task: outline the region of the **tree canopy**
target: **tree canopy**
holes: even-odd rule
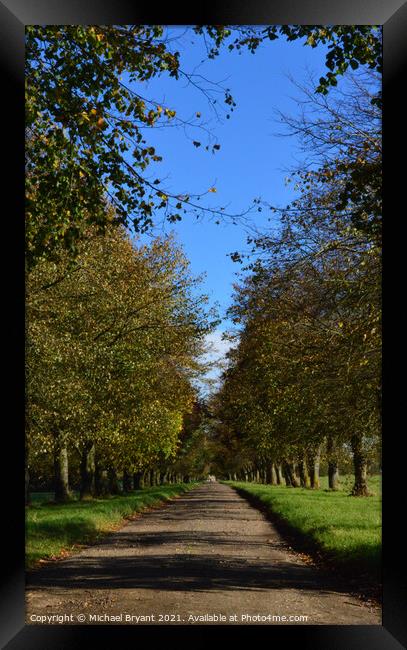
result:
[[[186,79],[205,93],[210,103],[215,101],[210,90],[203,90],[198,75],[183,69],[176,39],[168,39],[165,26],[122,25],[118,26],[38,25],[26,27],[26,204],[27,262],[30,267],[40,259],[56,259],[61,246],[75,256],[79,241],[90,224],[102,230],[106,227],[106,201],[115,207],[115,220],[142,232],[150,229],[160,214],[169,221],[176,221],[189,211],[217,213],[221,218],[226,213],[220,208],[212,209],[200,202],[201,195],[189,195],[167,187],[163,180],[147,174],[149,165],[163,158],[148,142],[148,131],[183,122],[170,105],[162,105],[145,95],[143,84],[151,78],[165,74],[177,79]],[[320,81],[318,92],[325,93],[348,68],[363,65],[381,71],[381,35],[378,28],[367,26],[271,26],[267,27],[245,26],[198,26],[193,29],[205,40],[209,59],[217,56],[221,49],[247,48],[253,53],[264,42],[282,37],[288,40],[303,39],[307,46],[328,45],[326,63],[329,71]],[[228,118],[235,105],[230,89],[223,88]],[[201,115],[197,113],[190,124],[197,130],[202,129]],[[221,146],[216,143],[209,146],[214,153]],[[216,190],[211,187],[202,194]],[[196,147],[201,144],[197,136]]]

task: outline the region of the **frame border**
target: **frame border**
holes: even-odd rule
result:
[[[7,90],[3,96],[7,161],[4,187],[8,190],[15,210],[24,211],[24,128],[24,29],[27,24],[324,24],[375,24],[383,26],[384,74],[384,111],[385,164],[384,185],[385,206],[389,214],[390,197],[396,200],[397,212],[405,202],[402,192],[404,177],[402,165],[396,165],[390,153],[390,143],[394,143],[394,153],[407,151],[401,140],[405,130],[405,106],[399,97],[402,69],[406,61],[407,3],[400,0],[343,0],[339,3],[320,0],[275,0],[272,4],[264,0],[255,0],[244,6],[238,2],[215,3],[208,10],[203,4],[186,10],[177,5],[158,13],[122,0],[88,0],[85,5],[78,0],[68,2],[48,0],[1,0],[0,5],[0,59]],[[21,488],[13,489],[23,475],[24,441],[21,432],[24,428],[24,411],[20,370],[24,365],[24,336],[20,308],[24,294],[24,232],[18,221],[5,212],[7,225],[14,221],[13,232],[6,231],[7,248],[12,244],[18,260],[12,267],[13,286],[8,281],[3,284],[10,305],[17,305],[14,328],[7,317],[7,343],[13,357],[7,365],[7,378],[12,375],[15,382],[7,382],[5,405],[11,405],[13,429],[4,431],[12,443],[7,469],[9,474],[2,484],[15,492],[15,497],[3,505],[7,511],[3,521],[11,523],[9,536],[5,540],[3,578],[0,594],[1,602],[0,643],[11,650],[38,648],[42,650],[81,647],[80,642],[86,636],[86,646],[92,640],[101,648],[111,648],[117,644],[145,636],[168,645],[169,639],[196,648],[205,647],[219,635],[219,626],[137,626],[136,630],[130,626],[25,626],[24,587],[24,482],[21,478]],[[404,492],[402,457],[397,458],[394,439],[383,440],[383,466],[392,472],[391,484],[385,473],[383,499],[383,626],[267,626],[267,635],[274,641],[299,643],[301,647],[358,650],[363,648],[397,650],[407,643],[407,629],[404,609],[407,598],[400,581],[400,561],[405,551],[397,520],[390,517],[392,501]],[[389,259],[390,254],[384,247],[384,263],[390,267],[398,261],[399,269],[393,268],[395,278],[401,276],[404,257],[403,242],[399,240],[399,251]],[[238,626],[237,631],[242,643],[253,642],[254,628],[265,626]],[[405,397],[392,390],[393,403],[385,408],[393,410]],[[4,269],[4,278],[10,279],[10,263]],[[402,327],[396,340],[403,340]],[[224,626],[229,638],[231,626]],[[7,127],[13,118],[14,129]]]

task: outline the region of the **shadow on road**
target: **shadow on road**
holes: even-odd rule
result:
[[[27,585],[32,588],[41,588],[56,587],[80,589],[126,589],[139,588],[159,590],[205,591],[216,589],[231,589],[258,590],[290,588],[306,590],[339,591],[333,585],[331,580],[324,580],[320,573],[317,580],[315,573],[308,567],[280,561],[276,567],[271,565],[242,558],[224,559],[200,554],[196,557],[189,554],[180,554],[175,556],[157,555],[138,557],[133,556],[97,558],[79,557],[31,574]]]

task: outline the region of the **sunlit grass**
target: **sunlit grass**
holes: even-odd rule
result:
[[[351,497],[352,477],[346,476],[341,478],[341,490],[333,492],[327,489],[327,478],[321,478],[321,490],[313,490],[302,488],[293,488],[241,482],[228,482],[260,500],[267,509],[289,524],[291,528],[308,538],[328,559],[333,560],[340,566],[364,572],[376,578],[380,577],[381,548],[381,476],[374,476],[369,479],[369,488],[374,494],[369,497]]]
[[[135,492],[130,495],[96,499],[82,502],[77,500],[61,505],[51,503],[53,493],[32,493],[32,505],[26,509],[26,568],[32,568],[41,560],[57,557],[73,551],[80,545],[95,542],[106,533],[125,523],[125,518],[136,512],[157,504],[188,490],[196,484],[191,483],[160,486],[148,488]]]

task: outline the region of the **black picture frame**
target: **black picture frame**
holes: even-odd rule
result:
[[[250,3],[228,0],[222,3],[195,4],[185,8],[172,3],[155,14],[151,8],[122,0],[4,0],[0,4],[0,61],[2,66],[3,156],[6,163],[3,173],[3,200],[10,195],[10,208],[3,211],[3,252],[14,251],[7,262],[3,254],[3,296],[7,317],[3,317],[5,350],[12,353],[7,363],[3,353],[3,373],[7,380],[3,393],[3,423],[7,410],[10,414],[10,424],[4,427],[2,445],[7,445],[7,463],[3,462],[3,535],[0,639],[1,647],[45,650],[89,647],[114,648],[124,643],[140,641],[142,627],[114,626],[26,626],[24,622],[24,271],[24,234],[22,222],[24,186],[24,27],[29,24],[353,24],[374,24],[383,26],[384,44],[384,196],[385,214],[390,223],[384,229],[384,278],[401,278],[405,253],[397,235],[404,207],[404,164],[397,164],[396,153],[406,154],[404,104],[401,100],[402,72],[406,59],[407,23],[407,4],[399,0],[344,0],[336,2],[324,0],[254,0]],[[407,596],[401,581],[401,563],[404,553],[403,535],[399,533],[399,520],[391,516],[392,502],[403,494],[403,471],[404,457],[397,453],[397,430],[388,428],[388,414],[404,403],[402,388],[397,389],[390,377],[391,390],[384,381],[383,502],[383,626],[270,626],[266,627],[244,626],[227,628],[228,644],[235,645],[237,637],[242,645],[255,642],[257,632],[266,632],[267,644],[299,644],[301,648],[332,650],[341,649],[397,650],[406,643]],[[145,629],[151,642],[199,648],[212,644],[219,636],[219,626],[158,627]],[[386,330],[387,320],[384,316],[384,374],[391,373],[399,361],[399,341],[403,341],[403,324],[399,319]],[[390,243],[391,231],[396,233],[396,244]],[[395,354],[391,352],[391,342],[396,343]],[[391,468],[391,479],[386,476],[386,468]]]

